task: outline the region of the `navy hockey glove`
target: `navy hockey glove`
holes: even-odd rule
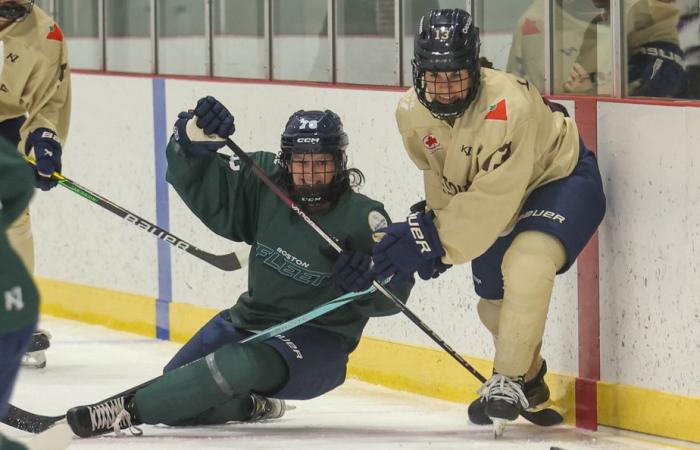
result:
[[[433,212],[424,213],[419,211],[409,215],[406,222],[395,223],[377,232],[385,234],[380,242],[374,245],[372,258],[374,262],[373,271],[377,279],[385,279],[394,274],[398,280],[410,280],[413,274],[418,271],[419,267],[426,265],[423,275],[428,275],[428,264],[432,267],[445,253],[440,242],[437,231],[433,222]],[[431,278],[433,272],[429,271]]]
[[[43,191],[48,191],[57,185],[57,181],[51,177],[54,172],[61,172],[62,166],[61,162],[62,150],[61,145],[55,132],[46,128],[38,128],[31,132],[27,137],[25,147],[25,154],[34,159],[36,163],[34,167],[36,178],[36,186]]]
[[[440,259],[431,261],[427,261],[423,263],[418,266],[417,271],[419,277],[424,280],[436,279],[437,278],[448,269],[452,267],[452,265],[443,263]]]
[[[420,278],[424,280],[436,279],[449,268],[453,265],[443,263],[441,259],[436,260],[426,261],[420,264],[417,269],[417,272]],[[425,209],[427,205],[426,199],[412,205],[410,208],[411,213],[419,212],[421,213],[425,213]]]
[[[173,136],[187,154],[191,156],[202,156],[215,152],[225,145],[225,139],[235,132],[234,118],[224,105],[210,95],[199,100],[194,110],[184,111],[179,114],[174,126]]]
[[[639,52],[631,56],[628,69],[630,95],[652,97],[676,97],[685,90],[686,82],[686,75],[684,67],[684,58],[682,50],[675,44],[663,42],[652,42],[644,45]]]
[[[364,253],[358,251],[344,250],[340,253],[326,246],[320,251],[326,256],[334,261],[333,270],[333,281],[345,292],[355,292],[362,291],[369,288],[374,280],[374,275],[370,269],[371,257]]]

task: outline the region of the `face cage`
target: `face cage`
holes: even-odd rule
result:
[[[288,190],[295,202],[308,207],[318,207],[334,203],[343,191],[343,186],[347,183],[346,158],[344,152],[340,154],[336,152],[327,154],[333,155],[333,160],[335,167],[331,181],[327,184],[310,184],[296,185],[294,182],[294,173],[292,169],[292,154],[312,156],[321,152],[293,152],[288,150],[282,152],[280,159],[281,164],[286,173],[286,182]],[[314,177],[314,165],[311,163],[311,173],[301,172],[302,176]]]
[[[31,12],[33,8],[33,2],[27,2],[23,4],[13,2],[0,5],[0,17],[13,22],[20,22],[24,20]]]
[[[469,91],[462,100],[458,96],[463,90],[458,90],[454,92],[450,92],[450,82],[445,82],[442,84],[426,81],[425,75],[428,70],[419,68],[414,59],[413,64],[413,70],[414,86],[419,100],[431,113],[436,118],[443,120],[455,119],[461,117],[471,103],[475,95],[474,88],[478,86],[473,82],[474,78],[472,70],[467,70],[468,78],[472,80],[472,86],[466,86],[464,90],[469,90]],[[438,91],[438,87],[446,86],[445,92],[450,96],[455,95],[457,100],[447,104],[439,102],[438,100],[433,99]],[[461,82],[461,79],[451,82],[454,83]],[[453,72],[457,70],[446,70],[445,72]],[[436,72],[444,72],[441,70]]]

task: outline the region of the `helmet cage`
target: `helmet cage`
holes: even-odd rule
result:
[[[342,127],[342,123],[337,115],[329,110],[324,111],[298,111],[289,119],[281,140],[281,149],[278,159],[284,173],[284,182],[293,199],[298,203],[308,207],[320,207],[336,201],[339,196],[349,188],[349,177],[347,169],[347,159],[345,151],[348,144],[348,139]],[[331,154],[334,167],[332,178],[328,184],[307,184],[297,185],[294,181],[294,175],[293,155],[306,155],[311,156],[315,154]],[[300,175],[313,177],[316,165],[311,163],[311,172],[307,169]],[[304,163],[306,158],[302,157]]]
[[[471,17],[467,12],[459,9],[448,10],[434,10],[421,19],[414,44],[414,58],[412,62],[413,83],[419,101],[438,119],[454,119],[460,117],[469,106],[477,95],[480,82],[480,67],[479,56],[480,44],[478,28],[473,25]],[[440,102],[434,98],[438,83],[427,82],[425,76],[426,72],[456,72],[466,69],[470,82],[468,94],[463,98],[448,104]],[[457,79],[452,82],[464,82],[464,79]]]
[[[25,19],[32,11],[34,4],[34,0],[27,0],[23,2],[17,1],[8,3],[0,4],[0,18],[3,18],[12,22],[19,22]]]

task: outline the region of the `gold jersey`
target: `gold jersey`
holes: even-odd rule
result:
[[[644,45],[655,42],[661,42],[679,45],[677,26],[680,14],[678,7],[672,2],[668,0],[625,0],[625,29],[627,33],[627,40],[628,58],[643,51]],[[576,93],[596,95],[612,95],[612,72],[611,35],[610,26],[607,15],[602,15],[595,18],[586,30],[577,61],[589,74],[595,74],[594,84],[591,89],[575,90]],[[634,94],[634,87],[630,85],[630,94]]]
[[[445,121],[437,119],[420,103],[413,88],[402,97],[396,111],[397,122],[407,153],[419,169],[423,171],[427,207],[435,212],[435,222],[441,242],[446,252],[443,262],[450,264],[458,264],[470,261],[484,253],[500,236],[508,233],[514,225],[524,202],[533,190],[545,184],[570,175],[577,163],[579,150],[579,134],[574,121],[559,112],[553,112],[544,102],[536,88],[527,81],[501,71],[481,68],[481,83],[478,95],[462,116],[451,126]]]
[[[541,91],[544,89],[545,47],[544,37],[545,33],[544,0],[535,0],[519,20],[515,28],[506,71],[527,79]],[[562,8],[561,3],[558,1],[553,4],[552,14],[555,19],[554,28],[555,38],[553,42],[554,50],[554,58],[552,72],[553,80],[553,93],[560,93],[564,91],[564,86],[579,55],[579,49],[583,40],[584,33],[590,22],[592,15],[584,20],[585,14],[576,15],[568,13],[566,8]]]
[[[42,10],[34,5],[33,12],[22,21],[15,23],[0,31],[0,105],[0,122],[13,118],[26,115],[27,119],[21,130],[22,142],[32,130],[43,127],[55,131],[63,144],[66,138],[69,126],[71,94],[67,49],[63,34],[57,24]],[[23,149],[24,144],[20,144],[19,148]]]

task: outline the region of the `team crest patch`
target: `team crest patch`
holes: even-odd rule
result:
[[[432,154],[436,151],[441,148],[441,145],[437,138],[431,133],[430,133],[423,138],[423,143],[427,151]]]
[[[47,34],[46,39],[50,40],[54,40],[60,42],[64,41],[64,36],[61,30],[58,25],[59,24],[54,23],[49,29],[49,33]]]
[[[374,232],[383,228],[388,227],[388,221],[386,217],[378,211],[374,210],[369,213],[368,218],[368,222],[370,229]]]
[[[498,103],[489,105],[488,112],[485,117],[485,120],[496,120],[507,121],[507,115],[506,100],[502,98]]]

